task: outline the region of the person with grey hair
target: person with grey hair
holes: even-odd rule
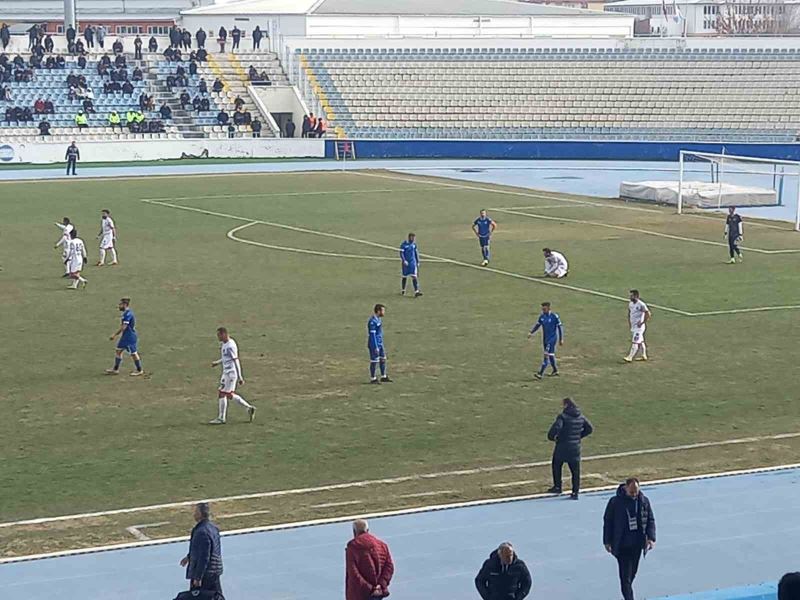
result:
[[[522,600],[528,596],[532,587],[532,579],[525,562],[518,558],[512,544],[504,541],[497,549],[493,551],[483,565],[475,579],[475,584],[479,594],[483,600]]]
[[[352,524],[353,539],[349,541],[346,547],[346,569],[345,596],[346,600],[377,600],[390,596],[389,587],[394,571],[394,564],[387,544],[370,533],[367,521],[363,519],[358,519]]]
[[[210,520],[210,505],[204,501],[195,505],[193,514],[196,524],[191,532],[189,552],[180,562],[181,566],[186,568],[186,577],[190,582],[190,591],[210,591],[222,595],[222,590],[220,580],[223,570],[220,533],[218,528]]]

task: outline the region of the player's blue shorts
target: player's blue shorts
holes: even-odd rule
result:
[[[372,346],[368,346],[371,362],[375,362],[381,359],[386,359],[386,355],[385,350],[382,344],[376,347]]]
[[[543,344],[544,354],[555,354],[556,351],[557,339],[550,340],[545,340]]]
[[[479,236],[479,242],[481,247],[484,247],[489,246],[490,242],[490,236]]]
[[[122,336],[119,340],[117,345],[117,349],[125,351],[130,354],[138,353],[138,339],[135,337],[126,337]]]
[[[402,270],[402,277],[413,276],[417,276],[417,263],[413,262],[409,262],[403,265]]]

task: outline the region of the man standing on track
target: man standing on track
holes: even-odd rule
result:
[[[737,261],[737,256],[739,262],[743,262],[743,255],[739,246],[743,239],[743,222],[741,216],[736,213],[736,206],[730,206],[728,216],[727,214],[724,236],[728,241],[730,258],[729,263],[734,265]]]
[[[68,147],[65,154],[65,159],[67,162],[66,174],[70,176],[70,170],[72,175],[76,175],[76,166],[77,162],[80,158],[80,152],[77,146],[75,141],[73,141]]]

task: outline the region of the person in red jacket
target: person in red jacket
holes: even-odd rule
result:
[[[390,552],[386,543],[369,533],[368,522],[360,519],[353,522],[353,538],[346,546],[346,600],[372,600],[381,599],[389,596],[389,585],[394,572],[394,567]]]

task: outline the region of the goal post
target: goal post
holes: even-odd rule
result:
[[[681,150],[679,154],[679,170],[677,186],[677,213],[682,214],[689,208],[723,208],[729,206],[778,206],[795,203],[794,229],[800,232],[800,161],[773,159]]]

